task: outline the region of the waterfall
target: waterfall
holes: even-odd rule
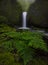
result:
[[[22,27],[26,28],[26,22],[27,12],[23,12],[23,25],[22,23],[23,26]]]
[[[21,29],[30,29],[26,26],[26,22],[27,12],[23,12],[22,14],[23,20],[22,19],[23,23],[22,21],[22,27],[18,28]]]
[[[27,27],[26,23],[27,11],[30,5],[34,3],[36,0],[17,0],[21,5],[24,12],[22,14],[23,19],[22,22],[22,27],[18,28],[19,29],[26,29],[30,30],[31,29]]]

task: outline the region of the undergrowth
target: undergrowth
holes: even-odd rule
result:
[[[0,52],[10,52],[14,50],[14,49],[16,50],[12,53],[15,53],[17,52],[20,57],[23,59],[24,65],[25,65],[31,60],[35,59],[35,55],[36,53],[35,54],[36,49],[40,49],[44,51],[48,52],[47,46],[43,39],[42,40],[42,35],[44,34],[37,32],[32,32],[28,31],[20,32],[16,32],[16,29],[10,27],[6,25],[0,25]],[[15,51],[16,51],[16,52],[15,52]]]

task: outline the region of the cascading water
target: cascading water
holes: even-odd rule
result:
[[[26,20],[27,12],[23,12],[23,27],[26,28]]]
[[[27,12],[23,12],[22,14],[23,18],[22,27],[18,28],[21,29],[30,29],[26,26],[26,22]]]
[[[26,29],[28,30],[31,29],[26,26],[26,23],[27,11],[30,5],[36,1],[37,0],[16,0],[21,4],[23,11],[26,11],[22,13],[23,19],[22,27],[18,28],[19,29]]]

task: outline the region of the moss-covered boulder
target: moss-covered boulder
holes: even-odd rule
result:
[[[22,14],[22,9],[20,5],[17,1],[18,0],[0,0],[0,16],[2,16],[7,19],[4,23],[13,24],[17,25],[18,26],[22,25],[21,24]]]
[[[44,28],[48,28],[48,0],[37,0],[32,4],[31,4],[29,9],[28,12],[27,20],[28,22],[28,26],[30,26],[30,27],[34,25],[35,26]]]

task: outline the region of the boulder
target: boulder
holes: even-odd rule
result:
[[[0,16],[2,16],[6,18],[8,20],[3,23],[5,23],[14,25],[19,26],[21,26],[22,18],[22,9],[20,4],[15,0],[1,0],[0,3]]]
[[[37,0],[32,4],[31,4],[28,10],[27,21],[27,26],[31,27],[34,26],[42,28],[48,28],[48,0]]]

